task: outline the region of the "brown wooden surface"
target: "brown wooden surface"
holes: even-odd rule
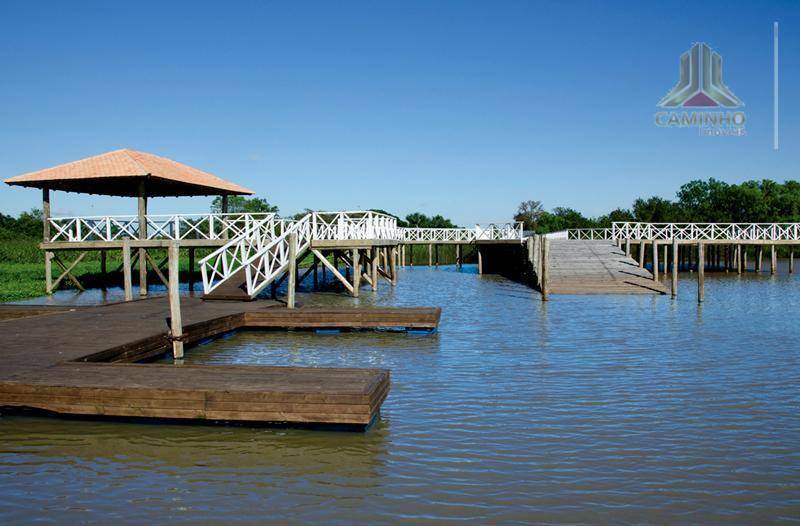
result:
[[[390,380],[389,370],[371,369],[300,368],[261,366],[197,366],[129,363],[163,355],[172,346],[167,334],[168,303],[164,297],[95,307],[64,308],[15,306],[3,306],[7,313],[29,310],[35,315],[0,321],[0,407],[31,408],[65,414],[182,419],[367,425],[372,421],[389,392]],[[184,337],[188,343],[244,327],[286,327],[305,328],[328,327],[368,328],[381,327],[437,327],[440,315],[439,308],[392,308],[370,309],[301,308],[289,310],[272,301],[240,302],[209,302],[185,297],[181,299]]]
[[[666,293],[667,289],[661,282],[653,280],[652,274],[647,270],[639,267],[636,261],[625,255],[625,251],[609,241],[577,240],[551,239],[549,243],[548,274],[548,292],[554,294],[599,294],[608,293],[639,294]]]

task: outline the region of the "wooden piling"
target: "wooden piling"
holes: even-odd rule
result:
[[[777,245],[774,244],[770,245],[771,254],[770,265],[770,272],[773,276],[776,272],[777,266],[777,259],[776,246]]]
[[[396,285],[398,281],[397,272],[397,247],[393,246],[390,250],[390,265],[391,283],[392,287]]]
[[[288,236],[288,261],[287,304],[287,308],[291,309],[295,308],[296,283],[297,275],[297,263],[296,259],[297,253],[297,236],[296,232],[291,232]]]
[[[697,246],[698,256],[697,274],[698,282],[698,303],[704,302],[704,280],[705,264],[704,243],[699,241]]]
[[[483,258],[482,251],[480,246],[477,247],[478,266],[479,274],[483,274]]]
[[[679,247],[677,239],[673,238],[672,243],[672,258],[671,281],[671,294],[672,298],[677,298],[678,286],[679,258]]]
[[[132,279],[131,256],[130,240],[124,239],[122,248],[123,262],[123,278],[124,297],[125,301],[132,301]]]
[[[652,272],[654,281],[659,281],[659,262],[658,245],[656,240],[652,240]]]
[[[645,254],[645,241],[640,241],[639,246],[639,268],[644,268]]]
[[[630,239],[626,239],[625,242],[625,253],[627,257],[630,257],[631,255],[631,250]]]
[[[50,217],[51,213],[50,196],[49,188],[42,188],[42,214],[43,240],[45,243],[49,242],[51,238],[50,233]],[[45,251],[45,278],[46,292],[48,295],[53,293],[52,262],[54,256],[53,252]]]
[[[742,252],[742,245],[738,243],[736,250],[736,262],[735,262],[737,270],[737,274],[741,275],[742,273],[742,263],[743,259]]]
[[[433,252],[432,244],[428,244],[428,265],[430,268],[433,264],[432,260],[433,256],[432,252]]]
[[[177,360],[182,359],[184,355],[182,325],[179,289],[179,245],[177,241],[170,241],[168,249],[168,282],[170,314],[170,335],[172,340],[173,352],[173,358]]]
[[[789,246],[789,273],[791,274],[793,273],[794,259],[794,253],[793,246]]]
[[[540,286],[542,298],[542,301],[548,301],[549,297],[549,258],[550,246],[549,248],[550,241],[548,237],[543,237],[541,245],[541,269]]]
[[[147,199],[144,179],[138,184],[138,200],[137,200],[139,232],[138,236],[139,240],[147,240],[147,222],[146,218],[147,210]],[[146,248],[139,248],[138,253],[139,279],[139,283],[140,287],[139,292],[140,296],[147,296],[147,273],[146,252]]]
[[[456,262],[457,268],[461,269],[462,267],[462,249],[460,244],[456,244]]]
[[[359,249],[353,249],[352,252],[353,293],[352,294],[354,298],[359,296],[360,283],[361,277],[361,268],[359,259],[360,257],[360,253]]]
[[[371,270],[370,274],[372,283],[372,290],[377,292],[378,288],[378,268],[379,266],[378,249],[376,248],[372,250],[370,261]]]
[[[759,245],[757,250],[756,267],[756,272],[761,272],[762,270],[763,250],[763,246]]]

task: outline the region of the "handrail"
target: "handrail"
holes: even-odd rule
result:
[[[252,223],[269,222],[275,218],[275,213],[208,213],[204,214],[149,214],[145,216],[147,228],[147,239],[166,239],[173,240],[196,239],[216,240],[239,236],[247,230]],[[118,215],[114,216],[83,216],[50,218],[51,233],[50,242],[114,241],[126,239],[138,239],[140,231],[139,218],[135,215]]]
[[[695,241],[702,240],[725,241],[796,241],[800,242],[800,223],[655,223],[633,222],[614,222],[610,228],[570,229],[566,231],[569,239],[591,239],[614,240],[622,239],[639,240],[676,240]]]

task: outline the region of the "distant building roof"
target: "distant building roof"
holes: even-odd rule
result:
[[[251,190],[178,162],[151,154],[127,149],[121,149],[114,151],[42,170],[19,175],[5,180],[6,184],[93,194],[119,196],[137,196],[139,181],[145,180],[147,197],[237,194],[254,194]]]

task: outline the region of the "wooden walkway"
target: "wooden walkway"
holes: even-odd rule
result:
[[[553,294],[605,294],[609,293],[630,294],[663,294],[669,292],[662,283],[654,281],[651,273],[647,270],[639,267],[636,261],[626,256],[624,251],[609,241],[553,239],[550,243],[548,286],[549,292]]]
[[[376,416],[390,389],[390,372],[383,369],[349,369],[254,366],[198,366],[131,363],[163,356],[171,347],[165,320],[170,311],[165,297],[96,307],[50,308],[10,306],[0,306],[0,350],[0,408],[43,410],[60,414],[267,423],[342,424],[365,428]],[[434,308],[394,309],[285,309],[275,302],[206,302],[193,298],[181,298],[185,340],[188,344],[229,331],[248,327],[343,328],[406,327],[436,328],[441,310]]]

